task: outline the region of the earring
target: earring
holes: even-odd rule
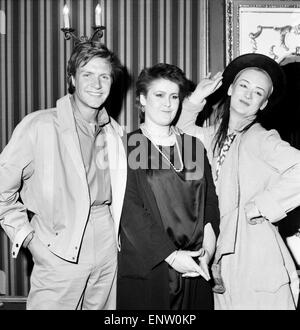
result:
[[[144,105],[140,105],[140,108],[141,112],[145,112],[145,108]]]

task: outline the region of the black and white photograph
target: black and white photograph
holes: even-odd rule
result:
[[[233,310],[300,310],[300,105],[300,1],[292,0],[0,0],[0,311],[53,310],[101,310],[99,325],[127,327],[201,326],[204,311]]]

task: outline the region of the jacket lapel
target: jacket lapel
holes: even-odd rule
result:
[[[70,95],[66,95],[66,96],[62,98],[57,101],[58,120],[60,127],[61,140],[66,147],[67,152],[73,162],[77,172],[82,181],[85,186],[87,186],[87,182],[83,160],[81,154],[79,139],[76,130],[75,119],[74,119],[72,107],[70,99]]]
[[[111,119],[111,124],[105,125],[106,131],[106,136],[108,157],[110,174],[111,183],[112,189],[112,214],[114,221],[116,233],[118,237],[119,225],[122,210],[125,191],[126,186],[127,172],[127,163],[125,150],[120,136],[124,134],[120,126]]]
[[[219,200],[219,205],[221,217],[220,228],[220,233],[218,239],[216,257],[217,261],[223,254],[234,253],[235,249],[237,228],[238,226],[240,193],[239,180],[239,151],[241,139],[243,134],[236,135],[236,137],[230,148],[222,166],[221,173],[216,184],[216,191],[218,196],[222,196]],[[215,166],[213,166],[213,170],[215,173]],[[214,164],[216,159],[214,159]]]

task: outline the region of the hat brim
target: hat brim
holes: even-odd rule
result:
[[[225,69],[223,73],[223,83],[221,88],[215,93],[211,96],[211,100],[214,100],[214,103],[219,100],[223,97],[227,95],[228,89],[233,82],[237,74],[244,69],[248,68],[253,67],[259,68],[267,72],[271,79],[273,84],[273,92],[269,98],[268,107],[273,106],[279,102],[282,98],[285,92],[286,80],[284,72],[278,63],[266,55],[254,53],[248,53],[240,56],[231,61]]]

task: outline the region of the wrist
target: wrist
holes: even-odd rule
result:
[[[197,97],[193,96],[193,94],[191,95],[187,98],[189,102],[193,105],[202,106],[204,106],[205,102],[206,104],[206,99],[198,96]]]
[[[165,260],[171,267],[174,262],[176,258],[178,251],[179,250],[177,250],[173,252],[172,252]]]

